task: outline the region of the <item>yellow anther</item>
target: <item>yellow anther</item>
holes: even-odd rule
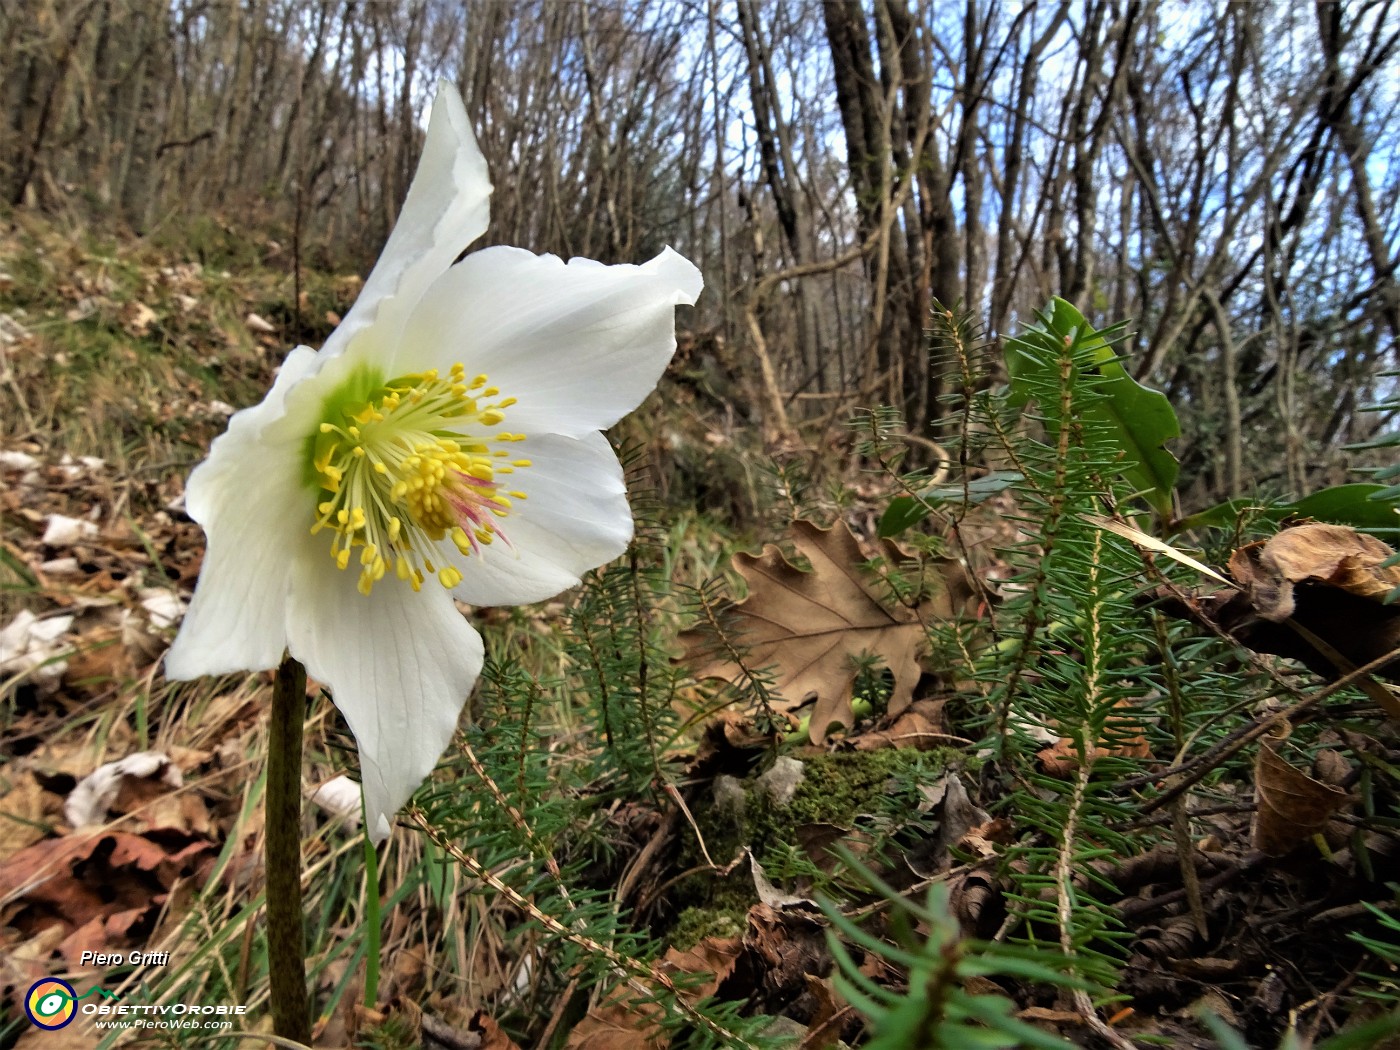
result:
[[[471,542],[464,529],[459,526],[451,531],[449,535],[452,541],[460,553],[468,557],[472,552]]]
[[[443,563],[437,544],[466,558],[492,543],[497,534],[495,520],[508,516],[512,499],[524,498],[525,493],[499,489],[503,476],[530,465],[529,459],[512,459],[503,446],[524,436],[496,431],[517,399],[508,397],[489,403],[501,393],[483,374],[468,380],[461,361],[443,372],[433,369],[380,382],[377,391],[354,403],[336,402],[331,417],[318,424],[319,437],[314,443],[310,462],[322,491],[315,504],[319,518],[310,531],[329,529],[334,533],[330,553],[338,568],[347,569],[353,553],[360,566],[356,587],[365,595],[389,572],[417,592],[430,574],[449,589],[463,581],[462,569]]]

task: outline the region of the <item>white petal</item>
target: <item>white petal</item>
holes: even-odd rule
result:
[[[461,252],[488,228],[490,190],[489,174],[457,89],[446,81],[439,81],[419,164],[393,231],[353,307],[327,341],[322,353],[338,355],[361,333],[369,329],[370,350],[391,346],[410,312],[434,279],[446,271]]]
[[[392,576],[379,582],[368,597],[357,592],[358,570],[336,570],[327,550],[321,556],[303,560],[293,567],[289,651],[304,664],[311,675],[328,685],[336,705],[344,715],[358,743],[369,826],[377,842],[388,836],[391,819],[428,775],[453,736],[461,709],[481,669],[484,651],[480,637],[455,608],[450,595],[432,579],[417,593]]]
[[[195,595],[165,663],[168,678],[178,679],[276,667],[286,647],[286,607],[290,566],[305,548],[315,509],[315,495],[303,483],[304,449],[297,435],[270,442],[266,436],[271,424],[279,422],[288,392],[316,370],[317,354],[300,346],[288,358],[263,403],[235,414],[226,433],[215,440],[207,459],[192,473],[186,488],[186,510],[206,531],[206,550]]]
[[[493,247],[472,254],[438,278],[411,316],[390,371],[397,373],[464,362],[468,375],[486,373],[503,394],[520,400],[507,414],[505,426],[514,431],[577,434],[606,428],[637,406],[654,387],[675,350],[674,306],[693,303],[702,288],[697,268],[669,249],[644,265],[607,266],[579,258],[566,264],[554,256],[537,256],[517,248]]]
[[[482,606],[523,604],[543,600],[577,584],[582,574],[621,555],[631,540],[633,526],[620,464],[605,438],[595,431],[578,438],[544,434],[510,446],[514,458],[529,458],[531,465],[501,479],[503,489],[527,493],[499,523],[511,546],[498,539],[480,553],[464,558],[448,547],[442,554],[464,574],[454,594],[466,603]]]

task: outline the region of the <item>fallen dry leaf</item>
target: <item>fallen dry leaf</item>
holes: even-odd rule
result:
[[[99,533],[97,525],[91,521],[60,514],[50,514],[41,541],[47,547],[68,547],[95,539]]]
[[[30,936],[55,925],[65,930],[59,950],[75,965],[82,950],[100,943],[116,948],[136,946],[157,918],[171,888],[181,879],[202,879],[214,856],[214,845],[206,839],[169,833],[159,842],[138,835],[117,831],[87,836],[77,834],[45,840],[18,852],[0,865],[0,900],[8,901],[0,913],[0,922]]]
[[[1396,554],[1389,546],[1374,537],[1346,526],[1312,523],[1284,529],[1270,539],[1241,547],[1230,559],[1230,569],[1236,580],[1244,584],[1261,616],[1278,623],[1295,614],[1296,602],[1295,585],[1303,583],[1322,584],[1374,602],[1383,602],[1390,591],[1400,585],[1400,566],[1386,566],[1382,563]]]
[[[879,657],[894,677],[889,712],[896,715],[910,705],[922,670],[918,656],[926,640],[924,624],[929,618],[951,617],[971,592],[958,571],[946,574],[955,595],[946,590],[916,609],[888,604],[860,568],[865,560],[853,534],[843,523],[825,531],[807,520],[795,521],[790,532],[795,550],[812,564],[808,573],[787,562],[777,546],[768,545],[760,555],[736,554],[733,564],[750,586],[749,596],[733,608],[743,631],[738,641],[749,649],[745,660],[750,669],[775,668],[773,686],[781,698],[780,709],[790,712],[815,699],[809,722],[810,740],[819,742],[832,724],[855,725],[851,703],[857,672],[855,658],[865,653]],[[744,672],[726,651],[715,652],[715,638],[699,627],[683,632],[680,639],[697,678],[739,679]]]
[[[68,615],[52,616],[42,620],[26,609],[22,609],[11,622],[0,631],[0,674],[6,675],[32,673],[37,680],[54,680],[61,677],[66,667],[66,662],[55,657],[71,647],[60,641],[73,624],[75,617]]]
[[[128,334],[137,337],[145,336],[158,318],[156,312],[140,301],[134,300],[125,304],[120,311],[119,318],[122,326]]]
[[[164,753],[147,751],[135,753],[117,761],[104,764],[79,782],[64,804],[65,819],[75,828],[104,823],[113,804],[127,780],[150,780],[169,787],[179,787],[183,782],[181,771]]]
[[[470,1020],[469,1028],[473,1034],[478,1034],[481,1041],[480,1050],[520,1050],[519,1045],[506,1034],[495,1020],[483,1010],[478,1010]]]
[[[647,993],[624,983],[599,1006],[593,1009],[570,1033],[564,1050],[663,1050],[670,1042],[658,1024],[663,1008],[658,1004],[647,1000]],[[685,975],[701,978],[682,982],[682,994],[687,1001],[694,1002],[713,994],[734,969],[741,952],[740,939],[708,937],[687,951],[670,948],[661,961],[661,969],[670,976]]]
[[[1151,751],[1142,726],[1138,720],[1125,716],[1110,716],[1106,723],[1114,728],[1110,739],[1100,740],[1090,751],[1088,758],[1091,765],[1100,758],[1115,756],[1130,758],[1151,758]],[[1050,746],[1037,753],[1037,762],[1042,771],[1050,776],[1063,779],[1070,777],[1078,769],[1079,753],[1077,742],[1071,738],[1061,736]],[[1124,698],[1115,703],[1115,708],[1133,708],[1133,704]]]
[[[858,735],[851,740],[857,751],[875,750],[887,747],[931,750],[949,742],[948,728],[944,715],[945,699],[927,699],[914,702],[909,708],[898,714],[885,716],[876,728]]]
[[[760,902],[749,909],[743,943],[759,975],[756,1001],[763,1004],[791,1003],[793,999],[811,995],[806,983],[809,975],[828,973],[832,964],[826,938],[827,925],[819,914],[798,908],[776,908]]]
[[[353,831],[359,827],[361,819],[361,789],[360,784],[341,773],[319,786],[310,797],[310,801],[333,818],[341,818],[347,830]]]
[[[1341,525],[1307,524],[1285,529],[1268,540],[1249,544],[1236,551],[1229,561],[1230,572],[1240,586],[1247,604],[1226,601],[1219,611],[1221,624],[1252,648],[1298,659],[1329,678],[1341,672],[1333,655],[1289,627],[1294,624],[1311,633],[1352,665],[1362,665],[1400,648],[1400,606],[1384,605],[1387,594],[1400,583],[1400,567],[1382,564],[1396,552],[1376,538]],[[1249,622],[1252,613],[1266,623]]]
[[[31,770],[18,768],[12,762],[0,782],[0,790],[5,791],[0,797],[0,864],[22,849],[46,837],[50,796],[43,788]]]
[[[1255,767],[1255,784],[1258,803],[1251,834],[1252,846],[1270,856],[1283,856],[1324,829],[1332,815],[1350,800],[1348,793],[1340,788],[1320,782],[1293,766],[1277,753],[1278,741],[1265,736],[1261,741]]]

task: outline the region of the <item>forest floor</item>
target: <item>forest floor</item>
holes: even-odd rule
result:
[[[676,662],[666,703],[674,730],[625,793],[573,773],[589,707],[551,711],[539,761],[555,752],[572,800],[608,797],[589,812],[590,845],[567,870],[575,891],[605,897],[618,924],[651,933],[647,971],[698,982],[681,996],[729,1004],[733,1017],[766,1018],[758,1034],[808,1048],[872,1044],[875,1027],[833,955],[831,904],[890,948],[850,947],[849,967],[893,996],[957,993],[1010,1003],[1011,1016],[1065,1046],[1383,1046],[1381,1028],[1344,1040],[1396,1006],[1400,934],[1377,918],[1396,909],[1396,816],[1397,736],[1359,703],[1312,743],[1307,780],[1258,783],[1258,764],[1220,765],[1186,809],[1152,806],[1083,846],[1067,876],[1113,918],[1102,946],[1118,975],[1114,996],[1086,993],[1006,967],[979,971],[958,957],[958,937],[1017,938],[1054,955],[1059,933],[1014,925],[1006,873],[1045,826],[1008,806],[1008,776],[976,745],[974,686],[929,673],[907,617],[892,616],[870,660],[830,671],[851,681],[829,710],[797,709],[776,691],[757,709],[702,681],[705,646],[681,632],[697,605],[666,596],[656,610]],[[204,537],[182,508],[183,480],[235,409],[258,401],[292,338],[317,346],[354,299],[358,279],[308,270],[298,304],[285,246],[208,222],[176,244],[73,236],[21,216],[0,239],[0,1048],[215,1044],[185,1030],[99,1032],[90,1013],[51,1033],[29,1024],[23,1004],[35,982],[57,976],[100,1003],[246,1005],[233,1028],[266,1034],[267,976],[261,925],[262,780],[270,681],[264,674],[170,684],[160,664],[198,575]],[[422,803],[436,836],[404,826],[377,858],[384,909],[380,974],[366,969],[365,876],[356,797],[341,790],[354,757],[344,724],[313,682],[305,768],[304,858],[317,1046],[607,1049],[698,1046],[700,1022],[663,1029],[643,978],[613,994],[591,993],[579,970],[557,969],[529,907],[511,909],[472,872],[454,865],[453,810]],[[666,391],[621,432],[637,474],[653,468],[650,534],[665,583],[703,596],[714,577],[755,603],[774,601],[763,580],[781,577],[795,594],[812,578],[879,605],[851,566],[879,554],[872,527],[896,485],[852,471],[849,439],[823,437],[824,474],[841,492],[798,508],[724,385],[725,367],[685,342]],[[483,614],[486,645],[548,675],[567,674],[580,604],[569,596],[536,608]],[[1260,847],[1259,802],[1300,821],[1298,793],[1344,795],[1311,834],[1281,850]],[[1017,541],[1011,506],[991,502],[965,524],[981,554],[959,571],[997,577],[1000,549]],[[512,766],[474,736],[437,781],[496,792]],[[1034,769],[1050,783],[1075,779],[1073,748],[1049,730]],[[1149,775],[1171,768],[1175,754],[1149,731],[1117,747]],[[978,598],[938,561],[941,600],[978,615]],[[780,540],[799,573],[774,553],[730,564],[734,551]],[[496,874],[548,866],[527,855],[488,862]],[[1281,673],[1304,695],[1321,684],[1290,666]],[[824,519],[832,531],[790,522],[797,508]],[[474,710],[489,725],[501,683]],[[849,726],[830,735],[808,731],[813,718]],[[534,821],[529,798],[512,794],[521,823]],[[1282,700],[1235,712],[1241,725]],[[94,964],[93,953],[122,955],[121,965]],[[567,853],[566,829],[547,833]],[[871,869],[889,886],[860,883]]]

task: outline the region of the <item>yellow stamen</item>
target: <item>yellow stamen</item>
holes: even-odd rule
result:
[[[448,541],[461,557],[470,557],[491,544],[499,533],[497,521],[509,515],[512,499],[524,498],[523,493],[499,491],[501,476],[530,465],[529,460],[511,459],[502,445],[524,439],[522,435],[495,431],[517,399],[509,397],[488,404],[500,391],[482,374],[468,382],[464,366],[457,362],[443,376],[436,369],[399,377],[359,395],[363,400],[338,401],[317,428],[317,437],[307,452],[321,489],[312,534],[327,529],[333,533],[330,552],[338,569],[346,570],[357,547],[358,590],[365,595],[392,569],[393,576],[418,591],[428,575],[436,575],[440,584],[450,589],[463,581],[462,571],[453,565],[434,566],[435,546]]]

